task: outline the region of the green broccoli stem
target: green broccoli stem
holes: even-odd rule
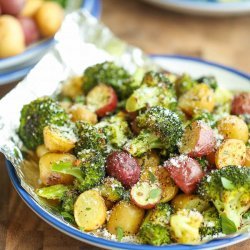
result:
[[[152,133],[146,131],[142,131],[137,137],[127,142],[127,143],[124,147],[124,149],[134,156],[139,156],[148,151],[155,148],[161,148],[163,147],[163,143],[158,139],[160,138]]]

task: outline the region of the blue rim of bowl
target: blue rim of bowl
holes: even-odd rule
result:
[[[55,43],[55,39],[53,38],[46,40],[37,45],[26,50],[26,51],[19,55],[3,59],[0,59],[0,64],[3,63],[11,63],[13,60],[13,62],[16,60],[20,60],[24,57],[29,56],[34,53],[39,53],[39,51],[43,51],[45,49],[50,47],[51,46]],[[100,18],[101,12],[101,0],[84,0],[81,6],[81,8],[88,10],[92,15],[98,18]]]
[[[17,192],[26,204],[41,218],[49,224],[57,229],[62,232],[76,239],[81,240],[87,243],[101,247],[105,247],[115,249],[153,250],[163,249],[184,250],[212,249],[224,247],[235,244],[250,238],[250,234],[246,233],[231,238],[225,239],[215,239],[212,241],[205,243],[201,245],[186,245],[182,244],[161,246],[157,247],[148,245],[141,245],[117,242],[100,238],[86,234],[82,232],[77,229],[67,225],[61,220],[57,218],[42,208],[21,186],[20,182],[16,174],[15,170],[13,166],[10,162],[6,160],[6,164],[8,173],[12,183]],[[250,81],[250,75],[232,68],[215,63],[195,58],[185,56],[175,55],[152,55],[153,58],[179,59],[192,61],[220,68],[227,71],[237,75]]]

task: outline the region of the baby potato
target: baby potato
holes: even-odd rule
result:
[[[162,197],[160,201],[161,202],[167,202],[171,200],[175,197],[178,192],[178,187],[175,183],[170,176],[170,175],[166,168],[162,167],[158,167],[156,173],[157,178],[159,182],[161,190],[162,190]]]
[[[74,205],[74,217],[77,225],[78,225],[81,230],[86,231],[91,231],[99,228],[105,223],[106,219],[106,214],[107,210],[104,199],[102,197],[96,190],[90,190],[83,192],[77,199]]]
[[[227,139],[220,145],[216,152],[215,157],[215,162],[216,166],[218,169],[231,165],[241,166],[245,163],[246,155],[246,147],[243,141],[242,140],[232,139]]]
[[[41,145],[39,145],[36,149],[36,154],[38,158],[40,158],[44,155],[50,151],[44,146],[46,145],[43,144]]]
[[[25,3],[25,4],[21,12],[21,16],[28,17],[33,17],[37,11],[41,6],[43,4],[43,0],[26,0]]]
[[[76,138],[74,134],[70,131],[68,129],[64,130],[64,128],[53,126],[46,126],[43,131],[44,143],[47,149],[51,152],[68,152],[75,147]]]
[[[58,3],[54,2],[44,2],[41,6],[37,11],[35,15],[35,19],[37,23],[39,30],[43,37],[50,37],[55,35],[55,34],[59,29],[62,23],[64,16],[64,12],[62,8]]]
[[[82,77],[76,76],[75,76],[66,81],[62,86],[62,90],[61,90],[63,95],[72,98],[74,98],[82,94],[82,87],[83,81]]]
[[[97,115],[93,112],[88,109],[83,104],[77,103],[79,104],[75,104],[69,109],[69,113],[73,116],[71,118],[73,122],[80,121],[84,121],[91,124],[96,124],[98,122]]]
[[[107,230],[112,234],[116,235],[117,233],[117,228],[119,227],[123,229],[125,235],[132,235],[137,233],[142,222],[144,215],[144,210],[130,203],[123,200],[116,204],[112,210],[111,213],[109,220],[107,223]]]
[[[0,58],[11,57],[9,56],[14,56],[21,53],[25,50],[25,39],[21,24],[19,22],[16,18],[8,15],[3,15],[1,16],[0,17]]]
[[[201,199],[198,195],[188,194],[178,194],[171,202],[171,204],[175,211],[183,209],[196,210],[200,212],[202,212],[208,208],[209,206],[209,202]]]
[[[225,139],[236,139],[241,140],[246,143],[248,139],[248,127],[246,123],[241,119],[238,117],[233,115],[229,115],[221,119],[218,123],[218,129],[219,133],[223,135]]]
[[[71,162],[73,163],[76,159],[74,155],[69,154],[51,153],[47,153],[41,157],[39,161],[39,164],[40,178],[43,184],[47,186],[59,184],[63,184],[67,185],[68,184],[72,184],[72,183],[74,179],[72,175],[63,174],[54,172],[51,170],[52,166],[54,163],[63,162]]]
[[[212,112],[214,108],[215,104],[215,97],[214,92],[208,85],[204,84],[198,84],[182,95],[179,99],[179,104],[178,104],[182,111],[191,116],[194,114],[195,110],[207,110],[208,112]]]
[[[247,148],[246,151],[246,157],[244,166],[250,167],[250,148]]]

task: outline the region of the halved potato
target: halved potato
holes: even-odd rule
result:
[[[179,188],[178,187],[175,183],[170,176],[170,175],[166,168],[162,167],[158,167],[156,173],[157,178],[159,183],[162,190],[162,197],[160,201],[161,202],[167,202],[171,200],[175,197],[178,192]]]
[[[208,112],[212,112],[214,108],[215,104],[215,97],[214,92],[208,85],[204,84],[198,84],[185,93],[179,98],[179,102],[178,104],[182,111],[191,116],[195,113],[195,110],[207,110]]]
[[[74,179],[72,175],[63,174],[55,172],[51,170],[54,163],[65,162],[70,162],[73,164],[76,159],[74,155],[69,154],[51,153],[47,153],[41,157],[39,161],[39,164],[40,178],[43,184],[47,186],[59,184],[72,184],[72,183]]]
[[[124,233],[124,235],[132,235],[137,233],[139,229],[143,219],[144,215],[144,210],[128,202],[124,201],[120,201],[119,203],[115,205],[111,212],[111,214],[109,220],[107,224],[107,230],[112,234],[116,235],[117,233],[117,228],[122,228]]]
[[[74,205],[74,214],[75,220],[80,229],[84,231],[91,231],[99,228],[105,223],[106,219],[106,214],[107,210],[104,199],[102,197],[97,190],[89,190],[84,192],[77,198],[77,199]]]
[[[241,166],[244,165],[246,157],[246,147],[243,141],[242,140],[232,139],[226,139],[220,146],[216,152],[215,157],[215,162],[216,166],[218,169],[231,165]]]
[[[233,115],[229,115],[221,119],[218,124],[218,129],[219,133],[223,135],[225,139],[236,139],[241,140],[246,143],[248,139],[248,127],[246,123],[241,119],[238,117]]]
[[[250,148],[247,148],[246,151],[246,155],[245,162],[244,166],[250,167]]]
[[[191,157],[199,157],[210,154],[214,150],[216,142],[216,139],[213,131],[212,128],[205,124],[204,122],[200,121],[194,121],[186,128],[182,138],[181,144],[179,148],[181,154],[187,154]]]
[[[74,77],[72,77],[65,82],[62,86],[62,90],[61,90],[63,95],[72,98],[76,98],[76,97],[81,95],[82,93],[82,87],[83,81],[82,77],[76,76]]]
[[[51,126],[46,126],[43,131],[44,141],[44,143],[47,149],[51,152],[68,152],[75,147],[76,137],[71,130],[68,129],[63,127]]]

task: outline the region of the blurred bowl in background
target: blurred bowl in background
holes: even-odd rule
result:
[[[31,45],[22,53],[18,55],[2,59],[0,59],[0,85],[1,85],[17,81],[24,77],[31,69],[41,58],[51,47],[56,41],[52,38],[48,39],[44,39]],[[68,5],[66,11],[69,12],[74,10],[80,7],[87,10],[95,17],[99,18],[101,13],[101,0],[83,0],[78,1],[68,1]]]
[[[176,11],[184,13],[200,15],[215,16],[222,16],[220,17],[231,15],[241,15],[245,14],[250,13],[250,0],[143,0],[145,1],[159,6],[167,9]]]

